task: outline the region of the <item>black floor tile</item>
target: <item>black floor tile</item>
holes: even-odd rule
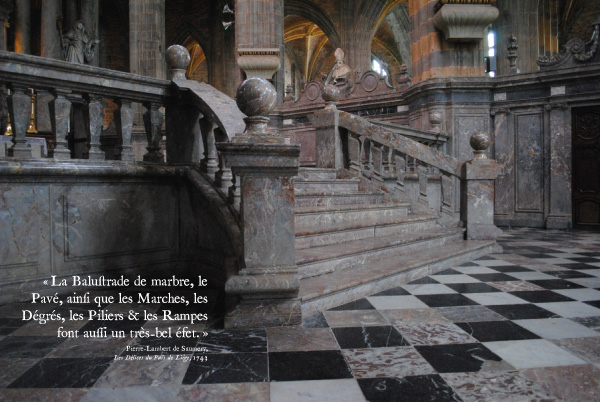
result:
[[[92,320],[87,322],[80,330],[81,334],[85,331],[95,331],[101,328],[105,328],[110,334],[110,331],[125,331],[128,335],[131,330],[138,331],[145,324],[146,320],[129,320],[125,314],[123,320]]]
[[[438,294],[434,295],[416,295],[417,299],[418,298],[426,304],[431,307],[443,307],[456,306],[475,305],[479,304],[474,301],[460,294]]]
[[[534,271],[531,269],[516,265],[508,265],[506,266],[499,266],[487,267],[489,268],[497,271],[502,273],[521,272],[527,272]]]
[[[468,262],[464,263],[458,266],[461,267],[467,267],[480,266],[480,265],[473,262]]]
[[[459,327],[481,342],[505,341],[514,340],[536,339],[540,339],[540,337],[518,325],[510,321],[487,321],[483,322],[472,322],[454,323]]]
[[[566,263],[564,264],[554,264],[554,265],[569,269],[576,270],[586,270],[599,269],[599,267],[583,263],[574,263],[570,264]]]
[[[492,361],[499,362],[503,360],[484,346],[478,343],[471,343],[469,344],[456,344],[423,346],[415,346],[416,350],[429,362],[434,369],[441,373],[456,372],[475,372],[480,371],[485,361]]]
[[[391,326],[372,326],[370,327],[353,327],[333,328],[332,330],[339,344],[342,349],[361,348],[374,348],[400,346],[409,346],[409,344],[395,328]]]
[[[551,279],[547,280],[529,280],[528,282],[544,288],[549,290],[558,289],[575,289],[584,288],[584,286],[579,285],[569,281],[560,279]]]
[[[0,341],[0,356],[4,358],[42,358],[57,346],[62,343],[65,339],[54,336],[8,336],[1,340]]]
[[[589,305],[600,309],[600,301],[598,300],[594,300],[596,301],[585,301],[584,303],[588,304]]]
[[[224,353],[222,354],[212,354],[206,355],[206,361],[199,360],[191,362],[185,375],[183,381],[183,385],[192,384],[240,383],[245,382],[265,382],[269,381],[268,370],[268,353]]]
[[[328,328],[329,326],[323,313],[322,312],[318,312],[308,316],[303,316],[303,320],[302,325],[305,328]]]
[[[9,385],[8,388],[87,388],[92,387],[97,380],[106,370],[114,359],[112,358],[48,358],[41,360]]]
[[[242,353],[247,352],[260,353],[267,352],[267,335],[265,329],[258,329],[254,330],[230,330],[208,331],[208,336],[199,339],[197,346],[207,348],[206,353]]]
[[[461,401],[460,397],[456,394],[450,386],[437,374],[430,375],[411,376],[400,378],[380,378],[358,379],[358,383],[364,395],[368,401],[409,401],[414,402]]]
[[[372,296],[393,296],[410,295],[410,293],[404,289],[400,287],[394,287],[396,288],[389,289],[378,293]]]
[[[462,273],[451,268],[450,268],[437,273],[434,275],[453,275],[462,274]]]
[[[596,263],[600,262],[600,260],[596,258],[591,257],[587,256],[589,257],[581,257],[567,258],[570,260],[575,261],[579,263],[585,263],[583,264],[592,263]],[[578,254],[580,253],[575,253]]]
[[[575,300],[550,290],[545,290],[543,291],[522,291],[508,292],[511,294],[518,297],[531,303],[559,302],[571,301],[575,301]]]
[[[488,308],[510,320],[529,319],[533,319],[556,318],[560,316],[534,304],[526,303],[528,304],[504,305],[485,306]]]
[[[453,283],[449,284],[446,284],[446,286],[460,293],[483,293],[496,292],[500,292],[500,290],[489,285],[484,283]]]
[[[520,280],[516,278],[502,273],[490,273],[486,274],[470,274],[468,275],[483,282],[499,282],[514,281],[518,281]]]
[[[20,318],[0,318],[0,335],[8,335],[13,332],[27,323],[27,321],[25,321]]]
[[[567,270],[563,271],[552,271],[544,272],[547,274],[562,279],[583,278],[591,278],[595,277],[593,275],[585,274],[585,273],[574,270]]]
[[[438,284],[439,282],[432,278],[428,276],[410,282],[407,284]]]
[[[328,310],[331,311],[354,310],[371,310],[375,309],[367,299],[363,298],[356,301],[350,302],[340,306],[330,309]]]
[[[352,374],[341,352],[339,351],[328,350],[327,351],[293,352],[275,352],[269,354],[269,372],[271,381],[291,381],[314,380],[353,378]]]

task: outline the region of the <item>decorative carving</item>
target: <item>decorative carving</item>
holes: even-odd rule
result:
[[[233,10],[231,10],[228,4],[225,4],[224,8],[223,9],[223,19],[222,23],[225,31],[226,30],[230,27],[230,26],[234,24],[235,20],[235,14]]]
[[[484,132],[476,132],[471,136],[470,140],[470,144],[474,152],[474,156],[473,159],[487,159],[487,155],[486,153],[491,143],[489,136]]]
[[[521,73],[516,64],[516,61],[518,57],[517,52],[518,51],[517,38],[512,34],[509,38],[507,48],[508,52],[507,53],[507,58],[509,61],[509,72],[512,74],[516,74]]]
[[[246,74],[248,78],[256,77],[268,80],[272,79],[273,74],[279,69],[280,63],[280,52],[278,48],[243,48],[238,50],[238,55],[237,64]]]
[[[598,49],[600,38],[600,15],[593,24],[594,30],[591,39],[587,44],[582,40],[577,38],[569,40],[561,49],[559,53],[555,55],[541,57],[537,60],[537,64],[543,69],[566,67],[572,67],[578,65],[578,63],[586,63],[598,58]]]
[[[408,73],[408,68],[406,64],[402,64],[400,68],[400,72],[396,75],[396,81],[398,85],[402,87],[409,86],[411,83],[411,79]]]
[[[246,124],[244,136],[238,136],[234,137],[234,141],[248,142],[248,137],[264,137],[268,136],[273,137],[267,127],[269,120],[268,116],[275,106],[277,99],[277,94],[275,89],[266,79],[254,77],[246,80],[239,86],[236,95],[236,103],[241,112],[249,116],[243,119]]]
[[[467,5],[464,2],[459,4],[444,4],[434,16],[434,26],[442,31],[448,41],[461,41],[465,42],[478,41],[484,38],[486,28],[499,17],[499,10],[491,5],[478,4],[474,5]]]
[[[443,117],[443,113],[440,111],[433,111],[429,113],[429,119],[431,127],[431,131],[438,133],[441,133],[442,127]]]
[[[344,85],[349,78],[349,75],[352,70],[344,61],[344,53],[342,49],[338,48],[335,51],[336,64],[332,76],[334,80],[334,85]]]
[[[340,90],[334,85],[329,84],[324,86],[321,94],[323,99],[326,103],[326,109],[336,109],[336,103],[340,97]]]

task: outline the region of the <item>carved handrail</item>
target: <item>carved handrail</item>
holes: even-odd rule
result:
[[[462,164],[455,158],[425,145],[419,143],[411,139],[398,134],[364,119],[346,112],[339,111],[339,126],[344,128],[382,146],[387,147],[413,158],[453,176],[460,177],[460,173]]]
[[[376,125],[384,128],[392,132],[428,146],[433,146],[440,147],[444,145],[449,138],[449,135],[445,133],[431,131],[421,130],[386,121],[369,119],[369,122]]]

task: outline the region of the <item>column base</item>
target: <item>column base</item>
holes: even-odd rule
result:
[[[233,311],[226,316],[224,324],[225,328],[260,328],[282,326],[297,326],[302,324],[301,303],[300,299],[243,299],[236,307]]]
[[[466,224],[466,240],[495,240],[501,233],[502,235],[502,230],[492,224]]]
[[[549,229],[568,230],[572,229],[572,221],[570,215],[566,215],[564,216],[549,216],[546,220],[546,228]]]
[[[32,154],[32,149],[30,145],[28,144],[20,145],[20,147],[19,144],[13,146],[13,147],[8,149],[8,155],[17,158],[31,159],[33,157]]]

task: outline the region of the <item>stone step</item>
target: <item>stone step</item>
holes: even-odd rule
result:
[[[421,231],[417,233],[407,233],[381,237],[374,237],[318,247],[296,250],[296,262],[301,278],[313,277],[331,272],[345,270],[360,264],[367,264],[387,257],[394,256],[400,261],[409,254],[414,252],[437,248],[446,244],[463,241],[465,229],[437,227],[432,229]]]
[[[359,189],[359,179],[343,179],[337,180],[295,180],[295,189],[296,195],[313,194],[336,193],[334,194],[343,193],[356,193]]]
[[[350,192],[339,194],[334,193],[312,194],[302,194],[296,196],[296,206],[324,206],[337,205],[360,204],[382,204],[384,197],[384,193],[378,193]]]
[[[331,180],[335,180],[337,177],[337,173],[336,169],[314,168],[300,168],[296,180],[307,181],[312,181],[316,180],[318,181]]]
[[[410,205],[409,203],[391,203],[387,204],[363,205],[354,204],[348,205],[296,207],[295,210],[295,224],[300,227],[325,225],[335,223],[358,221],[362,220],[372,222],[377,221],[381,223],[396,222],[401,218],[407,216]]]
[[[332,272],[323,275],[301,279],[299,296],[302,301],[302,312],[305,317],[319,311],[323,311],[406,283],[441,271],[481,257],[493,253],[501,252],[500,246],[494,241],[482,241],[464,241],[438,246],[434,248],[423,248],[417,253],[408,253],[401,256],[393,255],[375,262],[357,264],[344,270]]]
[[[387,236],[404,233],[415,233],[419,231],[433,229],[436,225],[438,217],[427,215],[425,216],[410,216],[404,217],[398,221],[384,224],[376,221],[360,221],[336,223],[327,225],[311,226],[296,226],[296,250],[322,246],[375,237]]]

